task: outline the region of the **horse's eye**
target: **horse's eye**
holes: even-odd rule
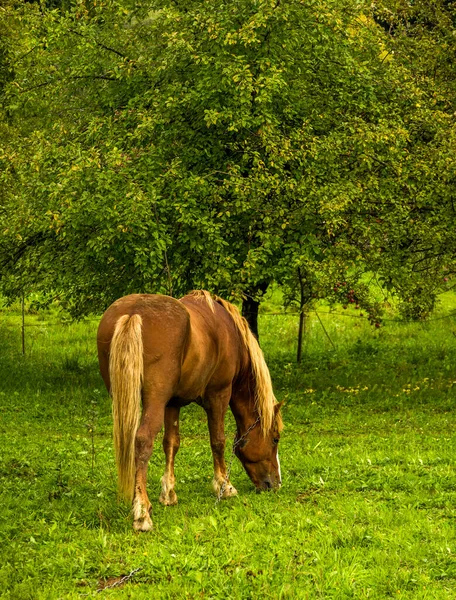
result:
[[[273,440],[273,444],[276,445],[279,443],[279,438],[274,438]]]

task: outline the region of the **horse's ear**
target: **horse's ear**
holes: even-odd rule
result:
[[[284,401],[282,401],[274,405],[275,416],[277,417],[284,403]]]
[[[283,430],[283,422],[282,417],[280,412],[282,407],[284,403],[284,401],[281,402],[274,405],[274,414],[275,426],[277,429],[279,433]]]

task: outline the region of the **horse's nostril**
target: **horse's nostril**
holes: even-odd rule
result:
[[[265,480],[264,483],[266,489],[270,489],[272,488],[272,484],[269,478]]]

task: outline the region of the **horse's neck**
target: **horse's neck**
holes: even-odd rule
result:
[[[246,377],[239,386],[233,390],[230,406],[238,428],[241,434],[253,424],[258,417],[258,412],[255,406],[253,383]]]
[[[239,369],[237,375],[237,380],[233,386],[232,395],[230,406],[236,422],[238,431],[241,435],[250,427],[255,423],[259,416],[255,400],[256,383],[252,368],[252,364],[249,350],[246,347],[244,342],[239,339]]]

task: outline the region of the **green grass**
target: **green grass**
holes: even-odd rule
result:
[[[309,317],[301,366],[294,364],[297,329],[296,316],[261,316],[261,338],[279,399],[284,401],[285,430],[280,445],[283,485],[278,493],[256,494],[237,460],[231,474],[240,496],[215,506],[210,490],[212,464],[204,413],[195,405],[182,410],[182,444],[176,463],[178,506],[166,508],[158,504],[159,483],[165,463],[159,438],[148,472],[155,530],[149,534],[134,534],[128,509],[116,502],[116,481],[111,439],[110,402],[98,374],[94,341],[96,322],[53,326],[53,314],[27,315],[26,357],[20,355],[19,313],[3,310],[0,315],[0,594],[7,599],[39,599],[99,597],[144,599],[157,598],[367,598],[452,599],[456,597],[456,484],[455,459],[456,319],[435,320],[427,324],[404,324],[388,321],[377,331],[360,319],[320,314],[335,350],[314,314]],[[95,593],[102,582],[127,574],[141,568],[123,587]],[[445,297],[445,310],[454,310],[454,297]],[[234,429],[231,417],[226,424],[231,439]]]

